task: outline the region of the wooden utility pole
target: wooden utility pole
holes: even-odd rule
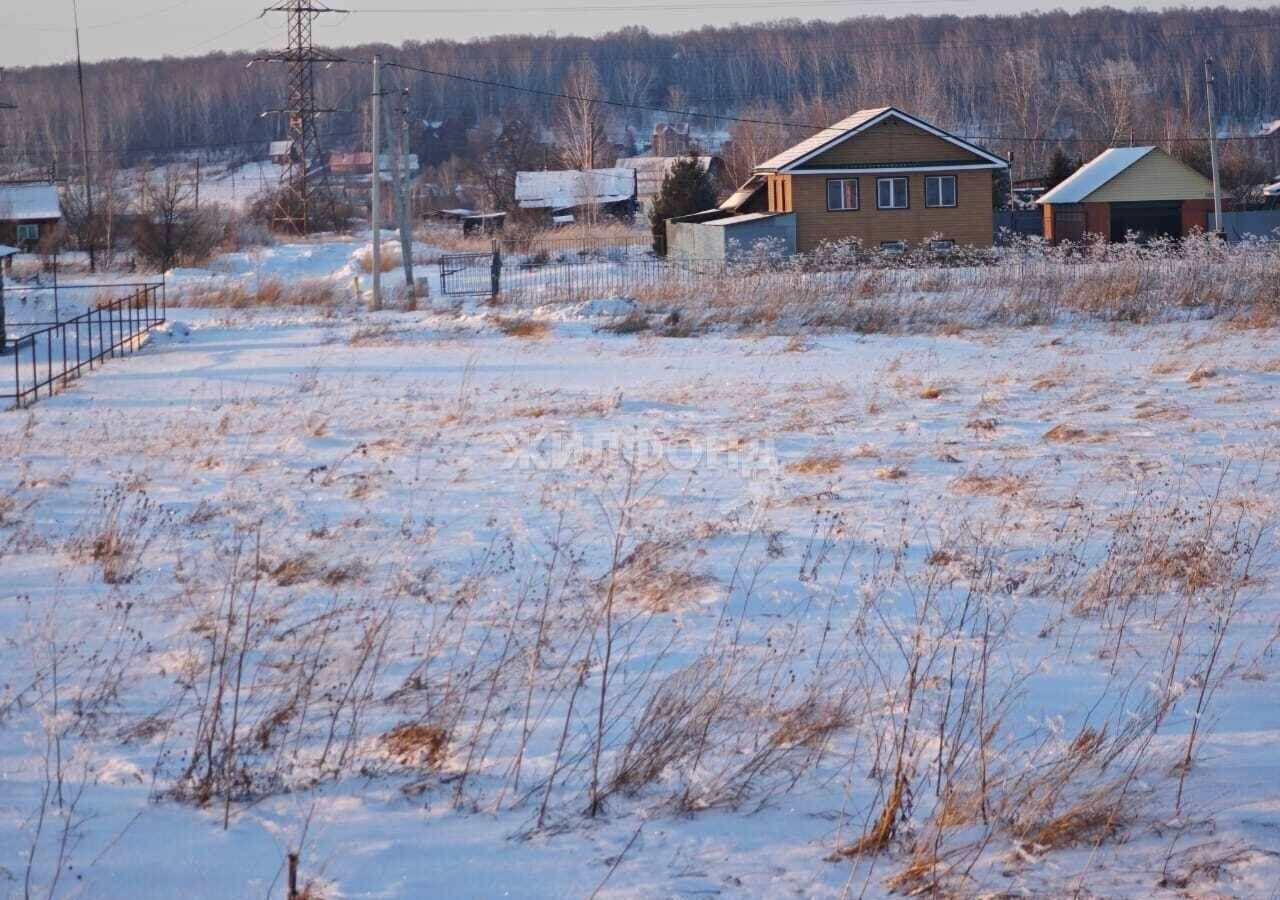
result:
[[[1214,198],[1214,233],[1221,238],[1225,236],[1222,205],[1218,151],[1217,123],[1215,111],[1215,81],[1212,56],[1205,59],[1205,74],[1206,102],[1209,130],[1210,154]]]
[[[381,283],[381,246],[380,241],[381,219],[381,199],[379,161],[381,147],[380,124],[381,92],[381,65],[380,56],[375,55],[373,62],[373,84],[371,122],[372,180],[371,185],[372,272],[372,295],[371,308],[378,311],[382,306]]]
[[[395,208],[397,214],[401,248],[402,264],[409,301],[412,308],[416,297],[413,268],[412,237],[404,186],[402,165],[404,161],[401,145],[402,133],[393,128],[389,107],[384,105],[382,109],[384,124],[391,150],[391,159]],[[380,178],[380,160],[375,167],[379,170],[376,176]]]
[[[88,141],[87,110],[78,19],[78,0],[73,0],[73,20],[75,31],[75,39],[77,74],[81,114],[82,136],[82,154],[84,181],[86,194],[86,212],[87,216],[86,237],[91,272],[96,272],[95,237],[94,233],[96,226],[95,221]]]

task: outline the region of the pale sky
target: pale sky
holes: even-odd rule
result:
[[[330,0],[329,6],[352,9],[352,14],[321,17],[314,38],[320,44],[345,45],[376,41],[394,44],[437,37],[464,39],[500,33],[544,33],[593,35],[631,25],[644,25],[654,32],[672,32],[706,25],[768,21],[783,16],[805,19],[840,19],[863,15],[1016,13],[1041,8],[1077,9],[1104,4],[1079,0],[1021,4],[1004,0],[711,0],[365,0]],[[263,7],[276,0],[79,0],[83,54],[87,61],[124,56],[151,57],[197,55],[214,50],[254,49],[283,43],[283,17],[280,13],[257,18]],[[72,0],[0,0],[0,67],[47,64],[73,60]],[[1122,8],[1160,8],[1179,4],[1113,1],[1106,5]],[[1238,8],[1274,5],[1243,0],[1225,3],[1204,1],[1193,5],[1221,5]]]

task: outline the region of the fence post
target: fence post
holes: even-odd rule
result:
[[[494,240],[492,244],[491,279],[491,296],[496,297],[500,293],[501,283],[502,257],[500,241]]]

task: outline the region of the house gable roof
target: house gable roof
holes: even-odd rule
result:
[[[1007,168],[1007,161],[979,147],[891,106],[862,110],[836,123],[756,166],[756,172],[775,172],[782,173],[794,171],[817,156],[887,121],[896,120],[923,131],[964,150],[978,158],[976,163],[945,163],[952,168],[970,167],[979,168]]]
[[[1203,199],[1211,196],[1212,183],[1198,172],[1153,146],[1110,148],[1037,200],[1041,204],[1071,204],[1075,203]]]
[[[0,183],[0,220],[14,221],[33,220],[40,221],[61,219],[62,215],[57,185],[45,183]]]

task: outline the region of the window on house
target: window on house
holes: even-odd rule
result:
[[[877,178],[877,205],[879,209],[905,209],[909,207],[908,192],[908,179],[904,177]]]
[[[827,184],[827,210],[832,211],[851,211],[859,209],[859,188],[857,178],[851,179],[828,179]]]
[[[39,224],[18,224],[16,230],[16,236],[18,241],[23,242],[35,242],[39,240]]]
[[[930,176],[925,178],[925,207],[956,207],[956,178],[952,174],[944,176]]]
[[[883,253],[893,255],[905,253],[907,249],[907,245],[905,241],[889,241],[881,242],[880,249]]]
[[[930,242],[929,247],[932,252],[938,254],[948,254],[954,251],[955,247],[955,241],[950,239],[938,239]]]

